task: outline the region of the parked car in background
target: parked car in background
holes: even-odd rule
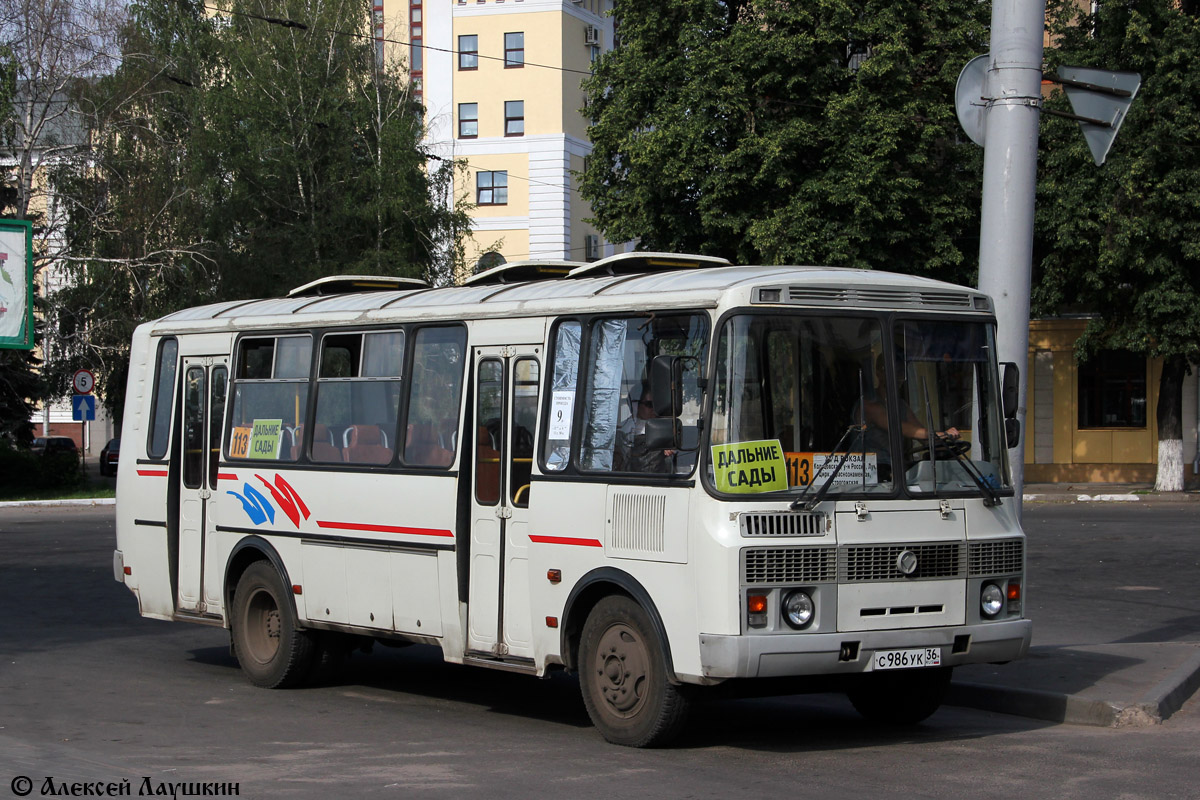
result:
[[[78,447],[72,438],[64,436],[49,436],[47,437],[35,437],[31,449],[36,454],[50,456],[62,453],[69,453],[77,456]]]
[[[117,471],[120,443],[120,438],[114,438],[109,440],[105,446],[101,451],[99,461],[99,469],[102,476],[115,476]]]

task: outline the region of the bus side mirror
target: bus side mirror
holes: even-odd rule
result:
[[[1006,444],[1009,449],[1015,448],[1020,444],[1021,434],[1021,426],[1017,416],[1019,393],[1019,368],[1014,362],[1003,362],[1002,399]]]
[[[1021,426],[1019,420],[1015,418],[1008,418],[1004,420],[1004,425],[1006,441],[1006,448],[1011,449],[1017,447],[1020,443]]]
[[[650,380],[654,414],[658,417],[677,418],[682,413],[683,399],[683,359],[677,356],[661,355],[654,357],[651,363]]]
[[[1009,419],[1015,419],[1017,415],[1019,387],[1019,369],[1015,363],[1006,362],[1002,364],[1003,369],[1002,388],[1002,403],[1004,418]]]

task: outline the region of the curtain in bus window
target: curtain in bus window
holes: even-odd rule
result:
[[[552,369],[549,420],[545,441],[545,469],[552,471],[564,470],[570,457],[570,441],[575,403],[579,360],[581,352],[581,324],[574,321],[561,323],[557,328]]]
[[[621,385],[624,364],[623,357],[628,320],[603,320],[593,326],[591,353],[582,450],[580,458],[581,468],[589,470],[611,470],[620,411]]]

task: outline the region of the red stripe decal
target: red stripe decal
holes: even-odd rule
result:
[[[234,481],[238,480],[237,474],[233,473],[218,473],[218,480],[229,480]]]
[[[377,533],[393,533],[411,535],[445,537],[453,538],[454,534],[449,530],[418,528],[357,523],[349,523],[317,520],[317,525],[321,528],[370,532]]]
[[[594,547],[602,547],[602,543],[598,540],[549,536],[531,535],[530,538],[531,542],[539,543],[572,545]]]
[[[168,477],[168,470],[146,470],[140,469],[136,471],[139,476],[148,477]]]

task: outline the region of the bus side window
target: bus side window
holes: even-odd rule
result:
[[[581,325],[578,321],[568,320],[560,323],[556,330],[551,365],[552,371],[548,401],[548,414],[543,453],[543,469],[547,471],[560,471],[565,469],[570,462],[573,421],[581,348]]]
[[[173,338],[162,339],[159,347],[155,375],[153,400],[149,439],[147,451],[148,457],[157,459],[165,457],[168,448],[173,395],[178,359],[178,341]]]
[[[466,340],[465,328],[459,326],[421,327],[415,335],[403,458],[406,465],[445,468],[453,463],[457,447]]]
[[[514,385],[511,482],[509,488],[513,506],[524,508],[528,506],[534,447],[534,433],[536,425],[538,406],[538,391],[540,380],[540,366],[538,360],[531,358],[520,358],[515,363]]]
[[[245,337],[238,342],[232,392],[232,408],[227,445],[227,457],[234,460],[244,459],[294,461],[298,458],[300,449],[295,446],[295,432],[305,421],[309,393],[312,344],[312,337],[306,334],[298,336]]]

